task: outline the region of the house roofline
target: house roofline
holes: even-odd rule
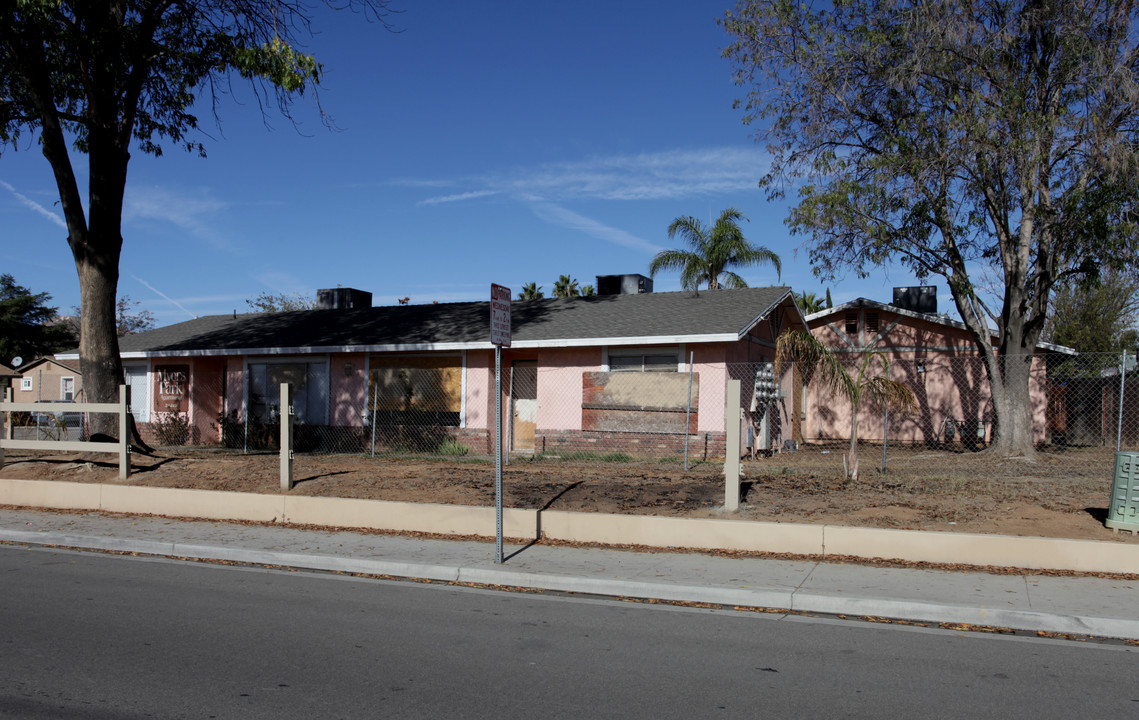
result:
[[[855,308],[869,308],[889,311],[903,316],[949,326],[968,331],[968,327],[962,322],[941,315],[922,313],[905,309],[894,305],[864,298],[857,299],[806,316],[805,320],[808,325],[815,320],[837,312]],[[1080,354],[1074,349],[1069,347],[1046,342],[1038,342],[1036,348],[1074,356]],[[997,339],[998,335],[990,331],[990,338]]]
[[[385,344],[334,346],[298,346],[294,347],[140,351],[120,353],[123,360],[174,357],[209,357],[351,353],[412,352],[478,350],[494,350],[494,345],[487,341],[478,342]],[[583,347],[695,344],[738,341],[742,336],[732,333],[712,333],[714,334],[600,338],[512,341],[511,349],[578,348]]]
[[[58,354],[55,356],[44,356],[36,359],[27,364],[15,369],[17,375],[21,375],[28,370],[32,369],[42,364],[49,363],[53,363],[65,369],[78,375],[82,374],[80,368],[68,363],[71,361],[79,361],[79,356],[77,352],[74,354]]]
[[[794,294],[791,288],[788,286],[784,293],[761,312],[739,332],[737,340],[746,337],[763,319],[767,317],[775,310],[790,296],[797,315],[804,326],[807,326],[807,322],[794,298]]]

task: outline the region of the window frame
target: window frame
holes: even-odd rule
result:
[[[682,345],[670,345],[668,346],[635,346],[612,348],[605,348],[605,355],[603,359],[603,372],[684,372],[684,349]],[[640,357],[640,367],[628,366],[614,367],[613,358],[627,359]],[[649,358],[660,358],[671,357],[673,361],[668,363],[654,363],[650,365],[645,361]],[[668,365],[669,369],[664,369],[662,365]]]

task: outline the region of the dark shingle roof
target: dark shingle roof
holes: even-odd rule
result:
[[[276,349],[422,348],[440,346],[489,347],[489,302],[396,306],[341,310],[314,310],[279,313],[209,316],[119,339],[122,353],[173,354],[181,352],[257,352]],[[514,346],[586,345],[591,340],[635,342],[673,338],[706,341],[734,339],[743,335],[774,306],[791,294],[788,287],[766,287],[731,290],[614,295],[567,299],[551,299],[512,302],[512,340]]]

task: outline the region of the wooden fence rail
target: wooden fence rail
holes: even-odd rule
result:
[[[125,385],[119,385],[119,401],[115,403],[70,403],[12,402],[10,388],[7,397],[0,405],[0,470],[4,466],[4,449],[51,450],[74,452],[94,452],[115,453],[119,454],[119,479],[124,480],[129,479],[130,471],[129,417],[130,413],[130,388]],[[13,439],[13,427],[7,414],[14,412],[35,412],[54,413],[61,412],[61,407],[67,407],[65,412],[118,414],[119,437],[116,443],[84,441],[32,440]]]

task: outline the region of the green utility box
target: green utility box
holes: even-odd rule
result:
[[[1139,532],[1139,452],[1117,452],[1116,457],[1114,478],[1108,515],[1105,525],[1117,531],[1126,530],[1134,534]]]

